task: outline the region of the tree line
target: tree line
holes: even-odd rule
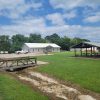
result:
[[[12,35],[14,36],[10,37],[7,35],[0,35],[0,51],[9,51],[7,52],[12,53],[16,51],[21,50],[22,47],[24,43],[55,43],[60,46],[61,46],[61,49],[64,50],[70,50],[70,47],[76,44],[83,42],[90,41],[86,39],[76,38],[78,37],[72,38],[70,38],[66,36],[62,37],[61,38],[58,34],[54,33],[55,34],[49,35],[43,38],[40,34],[30,34],[29,36],[25,36],[20,34]]]

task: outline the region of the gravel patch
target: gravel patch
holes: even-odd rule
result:
[[[22,54],[18,54],[12,53],[14,54],[0,54],[0,58],[2,59],[3,58],[11,58],[24,57],[32,57],[41,56],[50,55],[54,55],[52,54],[45,54],[33,53]]]

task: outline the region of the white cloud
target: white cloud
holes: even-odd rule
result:
[[[50,2],[54,8],[58,8],[69,9],[67,10],[69,11],[65,11],[64,14],[58,13],[48,14],[45,18],[51,21],[53,25],[51,26],[47,26],[44,18],[34,18],[34,16],[27,15],[27,17],[26,18],[22,18],[21,15],[23,14],[32,7],[32,8],[37,9],[41,7],[42,5],[42,3],[36,3],[26,4],[24,0],[0,0],[0,15],[6,16],[11,18],[15,18],[18,20],[14,20],[14,24],[10,25],[4,25],[0,26],[0,34],[4,34],[13,35],[17,33],[20,33],[25,35],[29,35],[29,33],[40,33],[44,36],[49,35],[53,33],[57,33],[62,36],[67,35],[65,36],[74,37],[79,37],[88,39],[92,40],[96,40],[100,42],[100,28],[99,26],[95,27],[84,26],[78,25],[67,25],[64,20],[66,17],[69,20],[77,16],[77,12],[73,10],[69,10],[79,6],[84,6],[86,5],[94,7],[100,4],[100,0],[65,0],[50,0]],[[100,15],[98,14],[94,14],[96,15],[91,15],[85,16],[84,22],[96,22],[100,21]]]
[[[41,7],[42,5],[42,3],[38,3],[32,2],[31,4],[27,4],[26,5],[25,0],[5,0],[7,1],[3,0],[0,0],[0,15],[6,16],[12,18],[20,18],[22,14],[27,13],[25,12],[31,8],[36,9],[37,9]]]
[[[7,1],[3,0],[0,0],[0,9],[2,9],[6,8],[11,9],[15,7],[16,7],[16,5],[24,4],[24,0],[5,0]]]
[[[14,21],[15,24],[13,25],[5,25],[0,27],[1,31],[0,33],[2,34],[3,33],[10,35],[12,35],[18,33],[26,34],[26,33],[30,34],[29,33],[37,32],[41,32],[41,27],[43,29],[45,26],[45,20],[42,18],[34,19],[36,18],[33,19],[19,20]]]
[[[35,18],[30,18],[32,19],[28,18],[30,19],[18,20],[14,21],[16,24],[24,26],[26,26],[30,27],[28,26],[32,27],[33,25],[33,29],[35,27],[39,28],[37,27],[45,27],[45,20],[42,18],[37,18],[39,19]]]
[[[64,19],[68,19],[68,20],[76,17],[77,15],[75,10],[71,10],[73,11],[66,12],[63,14],[59,13],[55,13],[49,14],[46,16],[46,19],[50,20],[52,23],[54,25],[59,26],[67,24],[66,23]]]
[[[80,2],[83,0],[75,0],[77,1],[73,0],[50,0],[51,5],[55,8],[60,8],[69,9],[75,7],[80,4]]]
[[[100,22],[100,12],[98,13],[94,14],[96,15],[89,16],[84,19],[84,23],[85,21],[87,24],[87,22],[91,23]]]
[[[75,10],[71,10],[73,11],[67,12],[63,15],[64,18],[71,19],[76,17],[77,15],[76,11]]]
[[[79,37],[89,39],[91,40],[100,42],[100,27],[91,27],[87,26],[75,25],[65,25],[65,24],[58,26],[46,26],[45,21],[45,19],[43,18],[33,18],[35,19],[20,20],[14,22],[17,24],[11,25],[0,26],[0,34],[4,34],[13,35],[19,33],[26,35],[29,35],[29,33],[39,33],[43,36],[50,35],[53,33],[57,33],[61,36],[75,37]]]
[[[46,17],[47,19],[51,21],[53,25],[59,25],[57,26],[61,25],[64,25],[65,23],[65,22],[61,14],[59,13],[55,13],[51,14],[48,14]]]
[[[51,5],[55,8],[59,8],[68,9],[72,9],[76,7],[88,6],[95,7],[99,5],[100,5],[100,0],[50,0]]]
[[[83,21],[92,23],[96,22],[100,22],[100,16],[92,16],[88,17]]]

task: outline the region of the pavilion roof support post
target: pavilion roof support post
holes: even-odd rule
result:
[[[87,46],[86,49],[86,56],[88,56],[87,51]]]
[[[92,45],[91,48],[91,57],[92,55],[92,51],[93,53],[92,49]]]
[[[93,53],[95,53],[95,47],[93,47]]]
[[[96,57],[95,48],[95,47],[93,47],[93,53]]]
[[[75,58],[76,56],[76,48],[74,48]]]
[[[82,57],[82,48],[80,48],[81,55]]]

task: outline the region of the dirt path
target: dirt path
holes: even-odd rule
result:
[[[0,54],[0,57],[1,59],[4,58],[2,59],[7,58],[11,58],[24,57],[32,57],[43,56],[54,55],[52,54],[46,54],[42,53],[44,54],[38,53],[32,53],[22,54],[18,54],[12,53],[14,54]]]
[[[52,78],[46,76],[38,72],[34,71],[30,71],[28,72],[27,72],[23,74],[18,74],[18,78],[21,80],[26,81],[30,83],[34,86],[38,88],[40,90],[45,93],[50,94],[61,100],[96,100],[96,99],[89,95],[85,95],[81,93],[81,92],[76,89],[69,87],[63,84],[62,84],[56,80]]]

